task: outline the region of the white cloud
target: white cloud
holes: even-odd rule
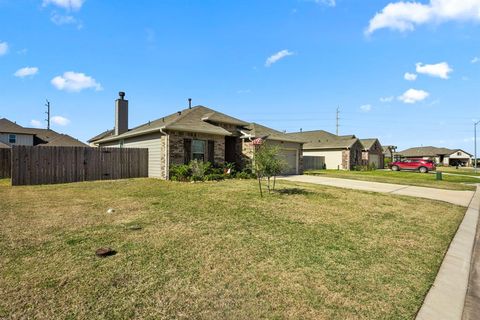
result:
[[[406,72],[404,75],[404,79],[408,81],[415,81],[417,78],[417,74]]]
[[[82,73],[78,73],[71,71],[65,72],[62,76],[58,76],[54,77],[51,81],[52,85],[59,90],[64,90],[70,92],[79,92],[85,89],[93,88],[96,91],[104,90],[103,89],[100,83],[99,83],[93,78]]]
[[[271,65],[288,56],[290,56],[294,54],[294,53],[286,49],[278,52],[267,58],[265,65],[266,67],[270,67]]]
[[[43,0],[43,6],[46,6],[51,4],[69,10],[79,10],[82,6],[85,1],[86,0]]]
[[[472,65],[473,64],[480,62],[480,58],[478,57],[474,57],[471,61]]]
[[[416,71],[417,73],[429,75],[433,77],[436,77],[444,79],[449,79],[449,74],[454,70],[445,62],[440,62],[442,63],[434,64],[427,64],[417,63],[416,66]]]
[[[69,124],[70,122],[70,120],[64,117],[60,116],[54,116],[50,119],[52,123],[62,126],[65,126]]]
[[[9,47],[7,42],[0,42],[0,56],[5,55],[8,51]]]
[[[367,104],[360,106],[361,111],[366,112],[368,112],[372,110],[372,106],[370,104]]]
[[[33,120],[30,121],[30,125],[36,128],[38,128],[42,127],[42,125],[41,121],[33,119]]]
[[[38,73],[39,69],[36,67],[25,67],[18,70],[14,73],[14,76],[21,78],[27,77],[28,76],[32,76]]]
[[[429,93],[423,90],[412,89],[408,89],[405,93],[398,97],[399,100],[405,102],[403,103],[412,104],[421,101],[425,99],[429,96]]]
[[[325,5],[332,7],[334,7],[336,4],[336,0],[313,0],[315,3]]]
[[[395,97],[391,96],[387,97],[382,97],[380,98],[380,102],[385,103],[391,102],[393,101]]]
[[[394,3],[390,3],[386,6],[371,19],[368,27],[365,32],[368,36],[377,30],[385,28],[401,31],[410,31],[414,30],[416,26],[428,23],[440,23],[450,21],[480,21],[480,0],[430,0],[427,4],[416,2],[409,2],[399,1]]]
[[[61,25],[66,25],[70,24],[72,25],[76,25],[78,29],[81,29],[83,26],[82,22],[78,20],[74,17],[70,15],[62,15],[55,12],[52,12],[52,14],[50,20],[55,24],[60,26]]]

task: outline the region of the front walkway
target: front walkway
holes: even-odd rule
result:
[[[296,175],[294,176],[286,176],[278,178],[290,181],[310,183],[357,190],[385,193],[389,193],[397,195],[402,195],[425,198],[430,199],[448,202],[457,205],[468,207],[475,191],[465,191],[449,190],[432,188],[393,184],[355,180],[346,179],[304,175]]]

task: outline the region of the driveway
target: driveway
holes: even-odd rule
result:
[[[430,199],[448,202],[457,205],[468,207],[475,191],[466,191],[448,190],[432,188],[393,184],[345,179],[304,175],[295,175],[280,177],[278,178],[290,181],[318,184],[343,188],[374,192],[387,193],[398,195],[403,195]]]

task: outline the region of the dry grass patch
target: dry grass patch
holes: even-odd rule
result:
[[[197,318],[202,319],[304,318],[309,319],[396,319],[413,318],[432,282],[446,250],[464,214],[464,208],[439,202],[280,181],[276,193],[260,199],[254,181],[227,181],[216,183],[185,184],[145,179],[12,188],[0,181],[0,297],[0,318],[125,319]],[[119,254],[103,259],[95,257],[94,250],[103,246],[113,247]],[[107,208],[114,208],[116,213],[108,214]],[[132,230],[129,226],[140,226],[141,230]]]

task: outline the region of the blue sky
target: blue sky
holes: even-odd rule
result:
[[[125,1],[95,0],[0,0],[0,115],[26,126],[44,126],[45,98],[50,99],[55,122],[51,128],[85,140],[113,126],[114,100],[120,90],[125,91],[130,103],[130,127],[177,111],[187,106],[187,98],[192,97],[194,104],[202,104],[242,119],[261,123],[280,130],[292,131],[322,129],[335,132],[335,109],[340,106],[340,134],[356,134],[360,138],[378,137],[383,144],[396,144],[400,149],[420,145],[431,145],[462,148],[473,152],[473,119],[480,119],[480,1],[430,0],[413,3],[399,3],[395,1],[311,0],[214,1],[210,0]]]

